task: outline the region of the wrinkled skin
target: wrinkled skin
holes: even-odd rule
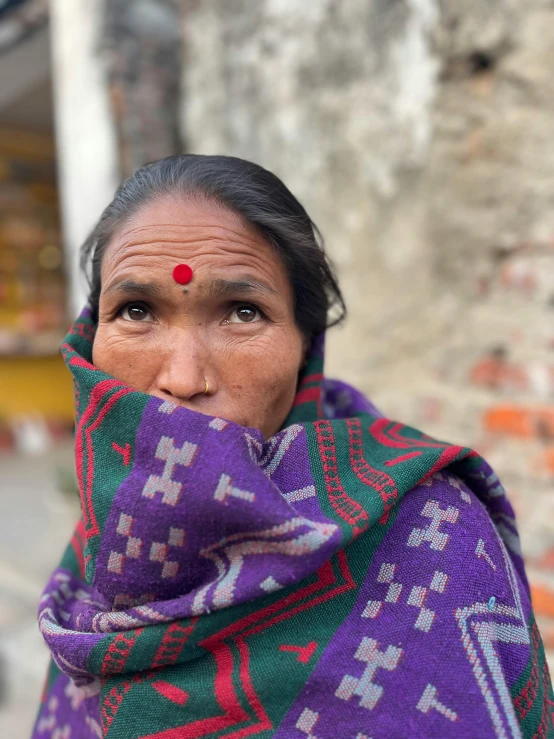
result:
[[[97,367],[136,389],[202,413],[217,416],[261,431],[266,439],[278,431],[292,407],[300,369],[305,355],[305,342],[295,322],[293,292],[284,266],[276,253],[257,231],[225,207],[198,199],[188,201],[167,196],[144,206],[115,233],[107,247],[102,261],[98,328],[93,349],[93,362]],[[185,290],[171,276],[175,265],[186,263],[193,269],[193,278]],[[206,379],[210,389],[205,395]]]

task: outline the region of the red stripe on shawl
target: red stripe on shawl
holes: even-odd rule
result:
[[[427,434],[421,434],[419,438],[415,438],[407,437],[399,433],[402,429],[406,427],[399,423],[395,423],[389,430],[390,436],[394,439],[406,442],[410,446],[422,446],[426,448],[444,448],[448,446],[448,444],[444,442],[439,442],[432,440]]]
[[[338,471],[335,440],[332,426],[329,421],[322,420],[314,423],[317,438],[318,450],[324,474],[329,501],[337,514],[341,518],[352,527],[354,538],[366,530],[369,524],[369,517],[362,505],[348,496],[342,484]]]
[[[164,634],[152,661],[151,666],[153,668],[174,664],[198,621],[198,617],[192,619],[189,625],[184,628],[175,622],[169,625]]]
[[[323,594],[312,600],[298,606],[284,613],[277,616],[272,619],[245,632],[242,636],[245,637],[264,630],[271,626],[296,614],[344,593],[357,586],[348,567],[346,555],[344,550],[339,550],[336,555],[342,575],[346,581],[329,592]],[[334,574],[333,576],[333,582],[335,582]]]
[[[423,453],[420,451],[415,451],[417,452],[412,452],[393,459],[385,462],[385,466],[393,466],[397,464],[408,460],[421,455]]]
[[[300,612],[354,588],[356,584],[350,572],[344,550],[339,550],[336,555],[340,570],[345,582],[335,588],[272,618],[260,624],[253,625],[282,608],[291,605],[312,595],[323,589],[336,583],[336,579],[331,561],[326,562],[322,567],[317,570],[318,581],[309,585],[264,609],[244,617],[237,622],[226,627],[211,637],[203,641],[199,646],[207,646],[211,642],[226,638],[252,624],[252,627],[243,632],[241,636],[245,637],[260,632],[271,626]]]
[[[121,387],[122,383],[114,379],[102,381],[93,389],[88,406],[81,417],[78,426],[75,450],[77,470],[85,528],[87,538],[100,533],[90,498],[91,494],[91,485],[92,479],[90,473],[94,465],[92,445],[90,438],[90,431],[84,427],[91,419],[103,397],[115,387]],[[86,437],[88,457],[87,473],[87,486],[83,478],[83,437]],[[124,392],[131,392],[130,387]],[[87,504],[91,506],[87,511]]]
[[[324,377],[323,373],[313,373],[315,374],[308,375],[303,378],[300,383],[300,387],[313,383],[318,383],[322,382]]]
[[[235,633],[286,607],[304,599],[335,582],[332,564],[328,561],[318,569],[316,573],[318,577],[317,581],[306,586],[286,597],[261,610],[248,615],[224,628],[212,636],[200,643],[200,646],[205,646],[214,641],[222,640]]]
[[[83,359],[82,357],[77,356],[70,359],[69,362],[70,365],[95,371],[98,371],[98,368],[91,363]]]
[[[321,393],[321,388],[318,384],[318,386],[306,388],[299,391],[296,395],[294,403],[294,407],[308,402],[319,401]]]
[[[216,701],[225,712],[223,715],[202,719],[141,737],[141,739],[196,739],[225,729],[251,718],[239,703],[232,680],[233,668],[233,657],[230,647],[222,642],[210,649],[216,664],[216,674],[214,680],[214,690]]]
[[[122,674],[125,670],[126,663],[130,653],[140,635],[144,632],[144,628],[139,628],[133,631],[127,631],[118,633],[108,647],[104,655],[100,671],[100,675]]]
[[[79,520],[73,535],[70,541],[70,543],[74,551],[78,563],[79,573],[84,579],[85,575],[84,548],[84,524],[82,520]]]
[[[386,432],[386,427],[393,422],[385,418],[380,418],[373,422],[369,428],[370,432],[378,442],[388,447],[395,448],[407,449],[415,447],[432,448],[444,448],[448,446],[446,443],[426,442],[424,438],[411,438],[403,436],[397,432],[403,428],[402,424],[394,423]]]
[[[236,638],[236,643],[241,659],[240,671],[241,685],[258,719],[258,724],[253,725],[239,730],[228,735],[228,739],[241,739],[255,732],[256,733],[273,728],[270,720],[264,708],[253,687],[249,667],[249,651],[243,637]]]
[[[89,503],[91,512],[94,517],[94,523],[96,531],[91,530],[87,532],[87,539],[96,533],[100,533],[92,504],[92,486],[94,474],[94,450],[92,442],[91,434],[100,424],[103,420],[105,416],[112,407],[120,398],[129,393],[132,392],[131,388],[123,388],[110,397],[94,421],[85,431],[87,443],[87,487],[86,492],[87,502]]]
[[[531,655],[532,667],[528,680],[513,700],[519,723],[523,720],[531,710],[536,710],[536,700],[540,685],[541,677],[539,673],[538,656],[541,644],[541,640],[537,625],[534,623],[531,631],[532,645]],[[540,722],[534,737],[546,737],[549,722],[549,715],[554,716],[554,711],[549,706],[554,707],[554,703],[549,700],[549,689],[551,682],[547,661],[543,665],[542,675],[543,689],[543,702]]]
[[[444,450],[437,461],[433,465],[431,469],[416,483],[419,484],[429,479],[432,475],[446,467],[453,462],[457,460],[461,452],[467,451],[465,457],[475,456],[475,453],[471,455],[470,451],[463,447],[459,446],[453,446]]]
[[[75,449],[76,461],[76,468],[79,484],[81,499],[81,503],[85,528],[90,522],[87,514],[84,490],[83,469],[83,445],[84,427],[94,413],[103,396],[113,388],[122,385],[116,380],[105,380],[98,384],[92,391],[88,406],[80,418],[77,429]]]
[[[303,600],[308,596],[336,582],[332,564],[329,560],[317,572],[318,580],[268,607],[251,614],[226,627],[216,634],[204,640],[199,644],[213,653],[217,669],[214,684],[217,702],[226,710],[226,715],[205,719],[145,736],[141,739],[195,739],[226,728],[250,718],[238,703],[233,682],[232,651],[222,640],[236,633],[246,626],[262,619],[287,605]],[[246,631],[234,639],[241,657],[239,672],[241,679],[241,686],[259,721],[225,736],[229,739],[239,739],[272,727],[252,686],[246,645],[242,649],[242,642],[248,636],[268,628],[272,625],[354,588],[356,584],[350,572],[345,552],[341,549],[336,556],[344,582],[310,601],[305,602]]]
[[[350,463],[353,470],[360,481],[366,485],[373,488],[379,495],[383,503],[383,515],[385,515],[394,505],[398,497],[398,491],[395,481],[386,472],[375,469],[367,462],[363,454],[361,422],[356,418],[346,419],[349,436],[350,446]]]

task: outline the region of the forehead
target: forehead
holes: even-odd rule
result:
[[[201,271],[208,266],[213,270],[248,270],[263,273],[266,279],[271,276],[279,281],[288,280],[285,268],[280,258],[259,232],[237,214],[221,205],[203,200],[186,200],[169,195],[149,203],[142,207],[117,230],[108,245],[102,261],[102,282],[115,274],[138,268],[153,270],[168,269],[170,265],[184,262]]]

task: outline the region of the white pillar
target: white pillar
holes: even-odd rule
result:
[[[63,227],[69,284],[69,305],[72,316],[78,312],[86,300],[86,284],[79,270],[79,248],[111,199],[118,183],[118,160],[115,130],[109,105],[107,81],[103,64],[98,52],[101,35],[101,21],[104,3],[99,0],[50,0],[50,9],[56,134]]]

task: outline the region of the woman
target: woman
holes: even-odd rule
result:
[[[541,640],[535,624],[512,511],[496,475],[475,452],[435,441],[415,430],[387,420],[354,389],[322,378],[324,330],[345,315],[342,296],[307,213],[279,179],[260,167],[232,157],[172,156],[141,169],[122,185],[84,247],[84,262],[91,265],[90,304],[70,331],[62,350],[76,383],[76,460],[83,517],[40,602],[39,625],[53,656],[34,736],[62,738],[293,737],[356,739],[387,737],[546,737],[551,730],[552,693]]]

